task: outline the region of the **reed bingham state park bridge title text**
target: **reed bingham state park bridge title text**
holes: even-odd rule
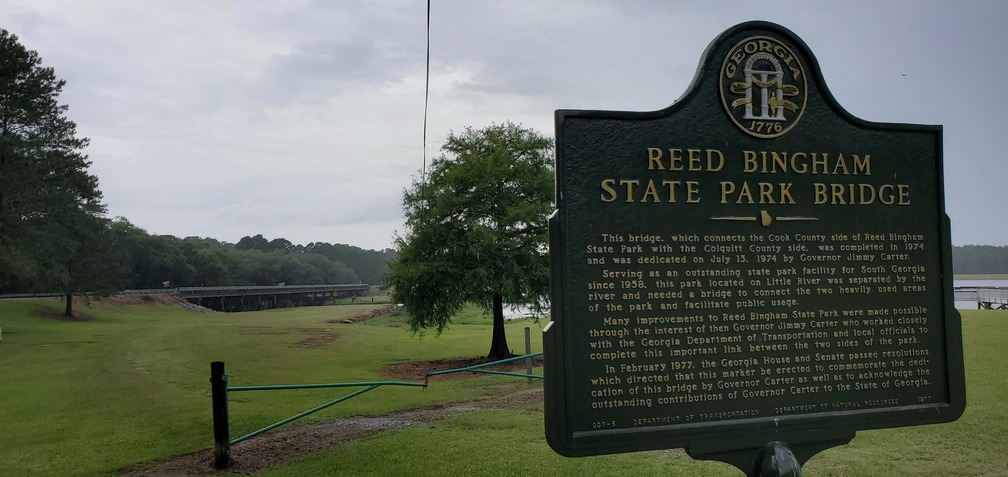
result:
[[[770,204],[789,205],[798,204],[797,195],[803,204],[824,205],[867,205],[877,203],[885,205],[905,206],[910,204],[910,184],[889,184],[814,182],[808,190],[793,189],[793,183],[766,180],[766,176],[786,173],[831,176],[871,176],[873,157],[869,154],[851,154],[820,152],[788,152],[743,150],[740,159],[742,173],[757,176],[755,181],[720,181],[718,195],[720,204]],[[606,178],[601,181],[601,202],[692,204],[701,203],[700,181],[673,179],[650,179]],[[643,155],[648,171],[658,171],[698,173],[721,173],[730,161],[719,149],[669,148],[647,147]]]

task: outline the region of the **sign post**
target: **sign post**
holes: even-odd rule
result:
[[[810,48],[792,32],[769,22],[747,22],[723,32],[705,51],[690,89],[671,107],[653,112],[557,110],[557,213],[551,218],[552,322],[545,328],[546,432],[550,446],[563,455],[576,456],[683,447],[694,457],[729,462],[751,475],[787,475],[756,470],[774,456],[792,455],[796,470],[818,451],[848,442],[858,430],[947,422],[958,418],[966,407],[959,314],[954,310],[949,222],[944,210],[941,126],[873,123],[850,116],[831,96]]]

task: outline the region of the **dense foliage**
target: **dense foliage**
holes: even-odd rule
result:
[[[953,271],[957,274],[1008,274],[1008,246],[974,245],[966,245],[964,246],[954,246],[952,250],[953,260]]]
[[[167,281],[169,287],[190,286],[232,286],[289,284],[293,285],[354,283],[381,284],[387,265],[394,255],[391,250],[379,251],[366,250],[343,244],[313,243],[306,246],[296,245],[283,238],[268,240],[261,235],[243,237],[236,245],[209,238],[189,237],[182,239],[168,235],[151,235],[121,218],[112,223],[112,232],[126,267],[118,275],[117,288],[122,289],[139,289],[162,288]]]
[[[393,297],[409,310],[411,328],[415,331],[433,327],[440,333],[465,303],[478,303],[493,314],[494,329],[489,358],[500,358],[510,356],[503,330],[503,303],[541,309],[546,301],[549,287],[548,236],[547,218],[553,209],[554,178],[551,140],[532,130],[508,123],[477,130],[469,128],[459,135],[450,134],[439,157],[432,162],[426,180],[415,181],[404,193],[403,202],[406,218],[407,234],[396,239],[398,258],[391,263],[388,281]]]

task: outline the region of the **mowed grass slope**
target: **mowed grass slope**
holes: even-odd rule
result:
[[[471,312],[442,335],[412,336],[394,317],[358,324],[327,323],[363,311],[371,305],[315,307],[232,314],[190,312],[173,305],[82,305],[78,309],[96,320],[72,323],[38,317],[39,311],[59,312],[61,304],[53,300],[0,300],[0,464],[0,475],[61,476],[117,475],[122,468],[211,446],[209,362],[225,360],[231,385],[242,385],[385,380],[379,369],[392,362],[483,355],[489,345],[490,324]],[[572,459],[558,456],[549,449],[543,436],[542,405],[511,411],[482,411],[379,435],[268,470],[257,475],[587,475],[736,476],[742,474],[724,464],[694,461],[675,453],[645,453]],[[850,445],[824,452],[805,466],[806,476],[943,475],[957,476],[1008,475],[1008,372],[1002,347],[1008,339],[1008,311],[964,311],[963,316],[969,403],[963,419],[951,424],[861,432]],[[317,420],[379,413],[493,393],[497,388],[486,383],[515,381],[505,377],[480,377],[432,383],[429,389],[384,387],[332,407],[309,418]],[[231,393],[231,436],[237,436],[345,394],[346,389]],[[509,345],[521,353],[524,326],[533,326],[533,350],[540,351],[540,325],[526,321],[508,324]],[[326,345],[306,348],[302,342],[322,336]]]
[[[210,418],[209,362],[225,361],[231,385],[369,381],[388,379],[379,374],[382,367],[396,361],[484,355],[489,345],[489,325],[455,327],[440,337],[415,337],[402,327],[327,323],[367,310],[371,305],[309,307],[236,314],[191,312],[174,305],[78,305],[78,311],[94,317],[95,321],[69,322],[41,317],[60,312],[62,305],[53,299],[0,300],[0,457],[0,475],[112,475],[131,465],[212,446],[212,426]],[[347,390],[308,390],[243,393],[231,395],[231,426],[233,438],[342,395]],[[382,388],[370,393],[378,399],[358,398],[315,415],[314,420],[366,413],[377,413],[459,399],[488,392],[470,379],[429,388]],[[516,350],[523,347],[523,325],[509,325],[509,342]],[[328,335],[330,344],[305,348],[299,342]]]

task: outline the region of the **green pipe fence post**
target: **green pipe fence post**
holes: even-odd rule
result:
[[[525,354],[527,355],[531,355],[531,347],[530,327],[525,327],[524,331],[525,343]],[[532,360],[531,356],[528,356],[525,361],[526,367],[526,375],[532,376]],[[534,378],[530,377],[526,380],[528,384],[532,384]]]
[[[213,429],[214,437],[214,468],[219,469],[225,469],[231,467],[233,463],[230,444],[227,387],[227,377],[225,370],[224,362],[217,361],[211,363],[211,380]]]

